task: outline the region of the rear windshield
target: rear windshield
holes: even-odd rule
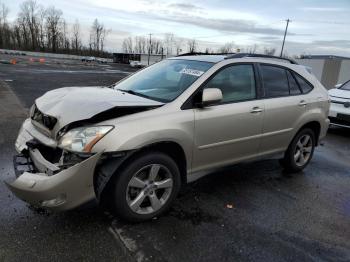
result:
[[[215,64],[208,62],[184,60],[180,59],[171,59],[169,60],[164,60],[146,68],[138,72],[126,79],[116,84],[114,88],[118,90],[128,91],[130,93],[158,101],[167,103],[173,100],[181,94],[205,72]]]

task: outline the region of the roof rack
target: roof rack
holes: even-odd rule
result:
[[[242,53],[236,53],[238,54],[229,55],[224,59],[228,59],[236,58],[253,57],[268,58],[284,60],[290,62],[292,64],[298,64],[295,60],[288,58],[275,56],[269,55],[260,54]]]
[[[227,55],[225,56],[229,55],[233,55],[236,53],[211,53],[195,52],[188,52],[190,53],[185,53],[177,55],[177,57],[186,56],[190,56],[205,55]]]

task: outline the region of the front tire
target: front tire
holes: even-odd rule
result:
[[[302,171],[308,164],[312,158],[314,151],[316,142],[314,130],[308,128],[304,128],[294,138],[288,148],[283,159],[282,158],[281,163],[287,171],[294,173]]]
[[[165,212],[170,206],[176,197],[179,191],[181,183],[180,172],[178,167],[174,160],[165,154],[157,152],[147,152],[131,159],[122,169],[117,171],[112,182],[112,191],[110,197],[113,211],[122,219],[132,222],[139,222],[151,219]]]

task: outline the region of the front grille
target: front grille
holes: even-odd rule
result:
[[[36,149],[38,149],[42,155],[45,159],[52,163],[58,163],[62,155],[63,151],[63,150],[57,147],[55,148],[50,147],[43,144],[35,139],[33,139],[29,141],[25,144],[27,145],[29,150]],[[28,152],[26,152],[28,156]]]
[[[34,107],[31,111],[31,119],[37,122],[46,127],[51,131],[57,122],[57,119],[55,118],[44,114],[38,109],[36,105],[34,105]]]

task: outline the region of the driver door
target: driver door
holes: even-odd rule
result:
[[[257,100],[256,79],[253,64],[237,64],[226,66],[217,73],[205,84],[204,88],[218,88],[222,91],[223,99],[219,104],[202,108],[195,109],[195,137],[193,163],[192,167],[194,172],[210,168],[218,167],[233,163],[258,156],[261,139],[264,110],[264,104],[261,100]]]

